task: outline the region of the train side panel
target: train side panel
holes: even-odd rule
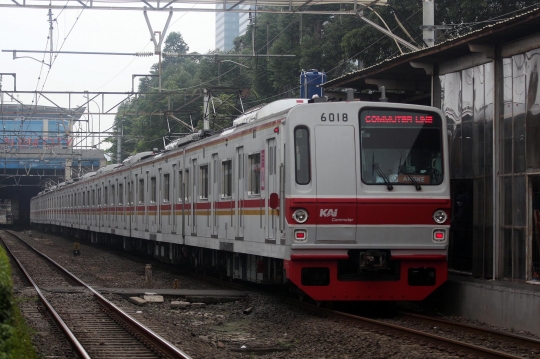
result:
[[[444,117],[434,109],[417,106],[358,102],[307,104],[283,110],[294,100],[280,105],[273,104],[260,110],[259,120],[229,129],[220,134],[201,139],[177,149],[149,157],[46,192],[32,199],[32,222],[78,230],[95,241],[120,241],[126,249],[137,248],[164,260],[183,261],[197,267],[218,270],[220,274],[257,282],[282,282],[286,279],[300,291],[317,300],[422,300],[446,280],[448,222],[435,223],[433,219],[437,210],[446,213],[450,210],[446,135],[434,145],[424,135],[444,128]],[[441,117],[439,125],[393,124],[397,112],[400,119],[418,113]],[[370,108],[370,121],[362,112]],[[396,133],[404,135],[388,141]],[[442,180],[434,180],[436,171]]]

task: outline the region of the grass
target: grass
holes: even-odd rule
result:
[[[14,359],[37,359],[39,358],[35,350],[31,341],[31,336],[34,330],[28,327],[18,307],[15,304],[13,311],[13,333],[6,346],[8,349],[8,353],[2,353],[1,359]]]
[[[32,332],[26,324],[13,296],[13,287],[10,263],[4,248],[0,246],[0,359],[37,359],[38,357],[32,344],[30,336]]]

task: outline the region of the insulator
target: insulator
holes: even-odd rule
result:
[[[138,57],[149,57],[153,55],[153,53],[151,52],[138,52],[134,54]]]

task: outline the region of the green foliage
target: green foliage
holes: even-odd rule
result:
[[[190,129],[172,116],[197,128],[202,128],[203,110],[203,89],[207,89],[216,99],[209,108],[211,128],[218,131],[231,125],[232,119],[245,109],[285,97],[299,96],[299,76],[302,69],[325,71],[329,80],[356,70],[359,65],[367,67],[410,50],[373,28],[357,16],[339,15],[341,10],[352,10],[352,5],[306,5],[308,10],[326,10],[334,15],[306,14],[281,14],[255,13],[251,24],[244,35],[237,38],[230,53],[256,56],[250,57],[164,57],[162,65],[161,93],[157,77],[140,78],[139,91],[146,93],[121,105],[115,123],[116,131],[123,130],[122,160],[135,152],[146,151],[156,147],[163,148],[163,142],[187,133]],[[453,24],[451,29],[436,31],[436,44],[492,23],[489,19],[500,19],[516,15],[512,12],[534,4],[537,0],[504,1],[500,0],[436,0],[435,5],[435,24]],[[389,6],[376,6],[363,10],[363,16],[385,28],[417,47],[423,47],[421,26],[422,22],[422,0],[388,0]],[[163,51],[188,54],[189,48],[180,33],[172,32],[166,38]],[[116,158],[117,138],[110,138],[111,147],[109,151],[112,157]],[[267,54],[274,55],[294,55],[294,57],[263,57]],[[149,69],[152,74],[158,74],[158,64]],[[167,98],[166,91],[180,92]],[[216,50],[210,54],[223,54]]]
[[[13,287],[12,283],[10,263],[5,251],[0,246],[0,359],[36,358],[37,357],[30,340],[29,331],[19,310],[15,305],[12,291]]]
[[[3,248],[0,248],[0,324],[9,324],[12,317],[13,300],[12,295],[12,284],[10,263],[6,253]]]

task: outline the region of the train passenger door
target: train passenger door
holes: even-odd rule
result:
[[[356,167],[357,160],[354,125],[315,125],[315,157],[313,173],[316,177],[317,209],[316,213],[317,221],[316,241],[324,243],[356,243],[356,202],[357,190]]]
[[[182,203],[178,200],[181,198],[180,195],[181,182],[178,181],[177,165],[173,163],[172,170],[172,190],[170,203],[171,207],[169,221],[170,226],[171,224],[171,233],[176,233],[177,220],[176,215],[176,203]]]
[[[145,221],[144,219],[145,229],[147,231],[149,231],[150,227],[150,220],[149,207],[151,203],[151,199],[150,186],[151,186],[150,179],[149,171],[146,171],[145,186],[143,186],[143,190],[145,193],[144,209],[144,213]]]
[[[123,186],[124,196],[123,217],[124,229],[128,229],[127,225],[131,226],[130,203],[130,194],[131,188],[129,180],[129,177],[124,177],[124,184]]]
[[[193,158],[192,163],[192,188],[191,192],[192,196],[191,205],[191,219],[192,227],[191,232],[192,234],[196,234],[197,228],[196,224],[197,220],[196,213],[196,205],[198,196],[197,187],[197,160]]]
[[[237,229],[236,233],[236,237],[243,237],[244,233],[244,221],[243,202],[245,193],[244,190],[244,151],[243,147],[238,147],[236,151],[237,165],[236,177],[237,183],[236,190],[236,225]]]
[[[162,208],[164,196],[163,198],[164,188],[163,189],[164,184],[164,178],[161,167],[158,169],[157,188],[157,195],[155,200],[157,215],[157,220],[155,220],[157,229],[158,232],[162,231]]]
[[[139,201],[139,190],[138,190],[140,178],[137,174],[134,174],[134,181],[131,181],[132,191],[133,196],[132,199],[132,218],[131,216],[132,222],[131,229],[133,230],[137,230],[140,228],[138,215],[139,209],[138,211]]]
[[[218,170],[218,153],[212,155],[212,183],[211,200],[212,222],[212,235],[217,237],[218,233],[219,223],[218,208],[220,197],[219,183]]]
[[[267,140],[266,153],[266,167],[265,171],[266,179],[265,188],[267,195],[265,200],[266,202],[266,239],[273,241],[275,240],[275,234],[278,221],[277,217],[278,211],[275,209],[270,208],[270,197],[272,193],[278,193],[276,170],[276,149],[275,138]]]

